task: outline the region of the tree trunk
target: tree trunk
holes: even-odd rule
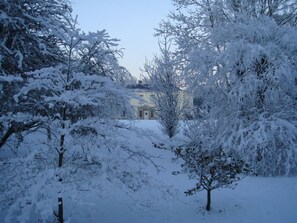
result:
[[[61,134],[60,141],[59,155],[58,162],[58,167],[61,168],[63,164],[64,146],[65,135],[63,134],[62,136]],[[58,221],[59,223],[63,223],[63,201],[61,192],[59,192],[58,197],[58,216],[57,214]],[[61,185],[62,182],[62,178],[61,176],[57,176],[60,178],[58,180]],[[64,125],[62,125],[62,126],[64,130]]]
[[[62,167],[63,163],[64,147],[64,145],[65,135],[61,135],[60,140],[59,156],[58,163],[58,167]]]
[[[207,201],[206,210],[209,211],[210,211],[211,203],[211,191],[209,188],[207,191]]]
[[[60,147],[58,152],[59,156],[58,161],[58,168],[61,168],[63,164],[64,146],[65,139],[65,135],[63,133],[60,137]],[[60,191],[58,195],[58,216],[57,214],[58,221],[59,223],[63,223],[63,201],[61,191]],[[62,176],[59,175],[58,178],[59,178],[58,180],[61,185],[62,181]],[[62,127],[63,130],[65,128],[65,124],[63,122]]]
[[[58,152],[59,156],[58,161],[58,167],[59,169],[62,168],[63,162],[63,157],[65,150],[65,135],[63,132],[60,137],[60,143]],[[61,191],[59,191],[58,196],[58,216],[57,214],[58,221],[59,223],[63,223],[63,202],[62,195]],[[66,112],[66,105],[64,104],[62,108],[61,115],[62,113],[62,120],[61,129],[65,130]],[[62,184],[62,176],[60,175],[59,174],[58,179],[59,183]],[[69,81],[67,77],[67,82]],[[66,85],[66,89],[67,91],[67,87]]]
[[[63,201],[61,192],[59,192],[58,199],[58,221],[59,223],[63,223]]]

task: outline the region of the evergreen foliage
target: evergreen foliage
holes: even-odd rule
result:
[[[242,174],[246,174],[249,173],[249,168],[245,163],[243,159],[238,159],[229,155],[224,152],[222,148],[211,150],[203,150],[194,144],[193,145],[187,146],[183,148],[179,148],[175,149],[175,154],[184,161],[181,166],[183,170],[173,172],[173,174],[177,174],[184,173],[188,174],[189,178],[198,180],[198,183],[192,188],[185,191],[185,195],[192,195],[197,192],[204,190],[208,191],[207,192],[207,201],[206,210],[209,211],[211,207],[211,191],[215,189],[227,187],[231,187],[233,183],[238,182],[241,178]]]

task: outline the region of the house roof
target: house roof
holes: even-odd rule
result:
[[[137,89],[148,90],[152,90],[150,86],[147,84],[142,84],[138,83],[138,84],[127,85],[127,88],[132,89]]]

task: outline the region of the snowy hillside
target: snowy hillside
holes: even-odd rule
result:
[[[180,169],[179,163],[171,159],[175,156],[169,151],[154,148],[153,143],[157,142],[170,143],[168,138],[162,134],[156,121],[135,121],[127,124],[128,129],[122,129],[120,134],[116,136],[119,141],[124,140],[129,147],[145,151],[153,157],[154,166],[148,161],[144,170],[147,174],[140,184],[139,188],[131,189],[115,178],[109,178],[107,173],[99,173],[90,179],[85,179],[89,183],[81,182],[81,188],[72,188],[67,186],[63,193],[64,201],[64,214],[66,222],[102,222],[106,223],[117,222],[140,222],[147,223],[152,222],[156,223],[160,222],[177,223],[183,222],[222,223],[236,222],[249,223],[253,222],[272,223],[284,222],[289,223],[295,223],[297,219],[297,177],[276,177],[272,178],[254,177],[245,177],[234,190],[228,189],[214,190],[212,198],[212,208],[210,212],[205,211],[206,197],[206,192],[201,192],[191,197],[185,196],[184,191],[195,184],[184,175],[172,176],[172,171]],[[7,211],[2,209],[0,216],[0,222],[37,222],[39,218],[53,220],[52,213],[56,208],[55,184],[49,180],[54,171],[49,169],[41,173],[38,181],[28,187],[26,199],[9,206]],[[16,205],[23,205],[21,215],[17,210]],[[176,141],[184,140],[180,135],[170,140]],[[43,189],[43,198],[37,197]],[[0,154],[4,157],[5,149]],[[1,203],[2,208],[8,205]],[[136,165],[131,160],[131,166]],[[1,200],[5,201],[3,193]],[[34,141],[33,137],[27,141]],[[158,165],[158,172],[154,165]],[[1,172],[6,170],[2,168]]]

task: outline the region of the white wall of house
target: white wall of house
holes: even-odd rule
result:
[[[135,117],[138,119],[156,119],[156,108],[155,104],[153,100],[155,94],[152,91],[140,89],[133,89],[132,92],[134,96],[130,101],[131,105],[134,107],[135,111]]]
[[[138,119],[157,119],[157,110],[156,106],[154,102],[155,93],[156,92],[145,89],[131,89],[131,94],[135,96],[130,99],[130,104],[134,107],[135,113],[135,117]],[[180,99],[180,105],[179,103],[180,108],[184,108],[185,112],[191,114],[193,109],[193,97],[185,91],[181,90],[179,95]]]

